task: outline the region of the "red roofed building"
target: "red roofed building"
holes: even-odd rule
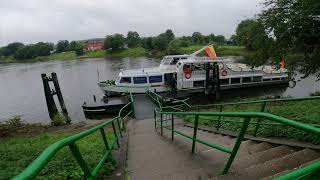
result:
[[[104,39],[102,38],[97,38],[95,39],[86,40],[85,42],[85,46],[84,50],[87,51],[91,51],[102,50],[104,46]]]

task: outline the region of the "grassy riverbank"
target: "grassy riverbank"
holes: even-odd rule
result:
[[[320,118],[319,114],[320,104],[320,100],[310,100],[306,101],[286,102],[268,103],[267,104],[265,111],[266,112],[270,113],[303,123],[314,124],[320,125]],[[315,136],[296,129],[284,126],[260,126],[258,133],[259,136],[272,137],[284,137],[290,139],[291,138],[308,142],[311,142],[315,144],[320,144],[320,140],[318,136]],[[259,112],[261,108],[261,104],[250,104],[246,105],[229,105],[224,107],[223,112],[244,111]],[[216,127],[218,123],[218,117],[199,117],[199,124],[203,125]],[[222,122],[222,128],[234,131],[239,131],[241,127],[241,123]],[[194,115],[185,117],[185,121],[189,123],[193,123],[194,119]],[[249,134],[253,134],[256,125],[250,125],[247,132]],[[241,118],[229,118],[220,118],[223,120],[227,120],[242,121]],[[201,111],[219,111],[219,107],[215,107],[217,108],[203,109]],[[261,122],[273,123],[272,121],[262,120]]]
[[[0,57],[0,63],[7,63],[30,62],[47,61],[52,60],[69,60],[83,58],[114,58],[137,57],[155,57],[160,58],[167,53],[161,51],[157,51],[151,52],[141,47],[136,48],[132,48],[114,51],[108,50],[103,50],[88,52],[78,57],[74,51],[59,53],[54,53],[48,56],[40,56],[30,60],[17,60],[12,57]],[[243,47],[237,46],[225,45],[217,47],[216,51],[218,56],[244,56],[247,52]],[[201,49],[204,45],[193,45],[188,47],[181,47],[176,51],[180,54],[189,54]]]
[[[0,137],[0,179],[10,179],[21,172],[30,163],[47,147],[57,141],[86,129],[87,127],[80,127],[77,124],[69,126],[57,127],[26,126],[8,137]],[[82,179],[83,175],[82,171],[78,164],[77,164],[68,147],[66,147],[59,151],[56,155],[40,173],[37,177],[39,179]],[[95,166],[100,159],[103,153],[104,145],[103,141],[102,141],[100,132],[98,131],[77,142],[78,147],[82,153],[83,157],[86,161],[91,169]],[[116,166],[116,161],[109,161],[103,168],[100,175],[101,178],[110,175],[110,173]],[[107,138],[111,140],[113,136],[108,134]]]

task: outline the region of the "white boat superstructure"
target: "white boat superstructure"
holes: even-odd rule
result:
[[[98,83],[99,87],[109,96],[114,94],[130,92],[135,93],[144,93],[147,87],[154,92],[177,91],[203,91],[208,85],[213,76],[218,76],[219,80],[220,88],[223,89],[262,85],[284,83],[288,82],[288,73],[286,68],[277,68],[273,66],[265,66],[253,67],[240,63],[235,63],[229,59],[218,58],[198,57],[194,54],[189,55],[177,55],[165,56],[158,67],[123,70],[119,73],[118,78],[114,81],[104,81]],[[217,64],[219,73],[212,74],[212,69],[208,68],[213,66]]]

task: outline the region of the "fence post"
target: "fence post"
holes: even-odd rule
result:
[[[76,144],[74,142],[70,144],[69,147],[71,151],[77,162],[81,168],[84,173],[84,176],[88,179],[94,178],[93,177],[89,169],[80,152]]]
[[[114,121],[112,121],[112,126],[114,134],[118,147],[119,149],[120,147],[120,145],[118,137],[114,123]]]
[[[155,109],[153,110],[154,114],[154,119],[155,131],[157,130],[157,121],[156,114],[156,110]]]
[[[160,119],[160,123],[161,135],[163,135],[163,114],[161,112]]]
[[[257,123],[256,124],[256,125],[253,136],[256,137],[258,130],[259,127],[261,122],[261,119],[259,118]],[[262,104],[260,112],[264,112],[265,110],[266,105],[266,101],[265,100]]]
[[[172,134],[171,135],[172,137],[171,138],[173,142],[174,138],[174,117],[173,113],[171,118],[172,128]]]
[[[234,146],[227,163],[224,169],[222,174],[226,174],[231,166],[232,163],[238,151],[238,149],[239,149],[244,136],[249,125],[249,124],[251,117],[246,117],[243,122],[242,127],[239,133],[236,141]]]
[[[198,123],[199,115],[197,115],[199,114],[195,115],[194,130],[193,137],[192,149],[192,153],[196,152],[195,151],[195,145],[196,141],[195,140],[197,136]]]
[[[100,130],[102,137],[103,140],[107,150],[111,150],[110,149],[105,133],[105,132],[103,128],[100,128]]]
[[[122,139],[121,125],[120,127],[119,118],[122,116],[120,115],[121,116],[116,118],[116,119],[119,130],[120,136]]]
[[[216,130],[217,128],[217,132],[218,131],[221,125],[221,115],[219,115],[218,120],[218,124]],[[220,112],[221,114],[223,107],[223,105],[220,105],[219,113]]]

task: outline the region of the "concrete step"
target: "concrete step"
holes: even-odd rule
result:
[[[283,171],[293,169],[297,167],[302,164],[320,157],[320,153],[317,152],[313,150],[307,149],[303,149],[305,150],[298,151],[294,153],[278,158],[265,162],[261,164],[251,166],[245,169],[240,173],[249,175],[253,177],[260,178],[268,177]]]
[[[241,168],[242,169],[246,168],[252,165],[263,163],[270,160],[287,155],[295,152],[295,150],[294,149],[287,146],[280,146],[272,148],[262,151],[252,154],[245,156],[237,156],[230,170],[230,171],[235,172],[241,172]]]
[[[269,179],[273,179],[275,178],[286,174],[294,171],[298,169],[309,165],[316,162],[320,161],[320,158],[317,158],[317,159],[310,161],[307,162],[301,165],[300,166],[290,170],[286,170],[278,173],[274,175],[270,176],[266,178],[263,179],[265,180]]]
[[[274,147],[275,146],[271,144],[266,142],[261,142],[263,143],[256,144],[250,147],[248,151],[249,154],[253,154],[258,152],[266,150]]]

